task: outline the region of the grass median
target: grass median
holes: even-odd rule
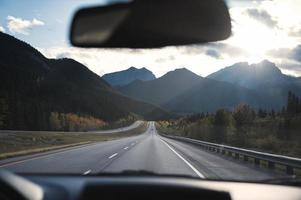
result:
[[[102,133],[80,132],[50,132],[42,131],[40,132],[36,131],[32,132],[26,131],[15,131],[17,132],[9,131],[4,131],[0,133],[0,159],[36,153],[75,146],[83,145],[96,142],[114,140],[122,138],[127,137],[133,136],[141,134],[145,132],[147,128],[147,122],[143,122],[140,126],[131,130],[124,131],[116,133]]]

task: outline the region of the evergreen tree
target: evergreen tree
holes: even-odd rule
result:
[[[249,106],[245,104],[240,104],[242,105],[237,106],[234,111],[233,113],[233,117],[235,121],[236,129],[236,141],[237,145],[241,146],[245,145],[245,136],[247,132],[248,128],[248,126],[252,124],[256,116],[255,111]]]
[[[202,111],[200,118],[201,117],[202,120],[205,116],[205,115]]]
[[[287,110],[284,105],[281,110],[281,113],[280,113],[283,117],[287,112]]]
[[[287,103],[287,107],[286,108],[287,114],[291,115],[293,112],[293,95],[291,91],[289,91],[288,94]]]
[[[275,118],[276,115],[274,109],[272,109],[270,115],[272,118]]]
[[[0,98],[0,128],[5,128],[6,126],[6,122],[7,118],[6,120],[8,113],[8,105],[4,98]]]
[[[300,113],[301,106],[300,105],[300,101],[299,97],[298,97],[293,93],[290,91],[288,92],[287,107],[287,114],[292,115],[290,116]]]
[[[230,112],[224,109],[219,109],[216,113],[214,117],[213,125],[214,130],[213,131],[213,140],[214,140],[219,143],[224,142],[226,142],[227,136],[227,129],[231,122],[231,116]]]

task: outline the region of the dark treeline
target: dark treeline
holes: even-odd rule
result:
[[[177,120],[161,121],[158,127],[160,131],[167,133],[218,143],[226,144],[246,148],[268,151],[274,153],[278,153],[295,156],[301,156],[301,146],[298,141],[301,139],[301,114],[300,110],[301,106],[300,102],[300,98],[291,92],[288,93],[287,105],[280,111],[260,109],[256,110],[252,109],[249,105],[243,104],[239,105],[231,111],[227,109],[220,109],[213,113],[200,113],[187,116]]]
[[[0,32],[0,119],[0,129],[29,130],[64,130],[68,129],[72,130],[82,124],[82,128],[86,129],[88,124],[93,128],[98,127],[102,124],[125,124],[119,122],[130,119],[132,115],[148,119],[161,119],[169,116],[169,113],[153,105],[131,99],[121,94],[113,88],[99,76],[91,71],[84,65],[74,60],[65,58],[59,59],[49,59],[45,57],[37,50],[28,44],[13,37],[7,34]],[[53,119],[55,121],[61,123],[53,123]],[[74,122],[78,121],[82,123]]]
[[[282,108],[281,110],[277,111],[273,109],[270,110],[266,109],[259,108],[257,111],[252,109],[252,113],[255,117],[262,118],[271,117],[273,118],[278,116],[283,117],[292,117],[301,114],[301,98],[294,94],[293,92],[289,91],[288,94],[287,101],[287,105]],[[222,110],[224,110],[230,113],[236,112],[234,111],[236,110],[232,111],[225,109],[220,109],[215,113],[203,112],[190,115],[186,116],[185,120],[192,122],[196,121],[199,119],[205,118],[210,116],[214,116]]]
[[[296,115],[301,114],[301,98],[297,96],[293,93],[290,91],[289,90],[287,104],[286,108],[286,112],[285,112],[287,115],[292,116]]]

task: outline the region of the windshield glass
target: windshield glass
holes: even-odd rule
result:
[[[286,179],[301,176],[301,154],[301,1],[295,0],[227,1],[232,21],[232,36],[226,40],[199,45],[173,46],[157,49],[90,49],[72,47],[69,42],[70,25],[74,12],[81,7],[107,4],[112,1],[98,0],[41,1],[35,0],[28,1],[0,0],[0,168],[20,173],[79,174],[83,175],[122,174],[136,174],[183,176],[222,180],[260,181],[270,179]]]

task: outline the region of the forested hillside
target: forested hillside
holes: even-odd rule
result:
[[[50,115],[55,112],[63,115],[68,113],[76,115],[80,119],[90,119],[94,118],[110,123],[132,115],[138,117],[150,119],[156,119],[164,117],[167,113],[158,107],[131,99],[122,95],[117,92],[107,83],[83,65],[72,59],[48,59],[31,46],[8,35],[0,32],[0,78],[1,82],[0,87],[0,129],[46,130],[52,129],[50,121]],[[67,120],[60,119],[62,122]]]

